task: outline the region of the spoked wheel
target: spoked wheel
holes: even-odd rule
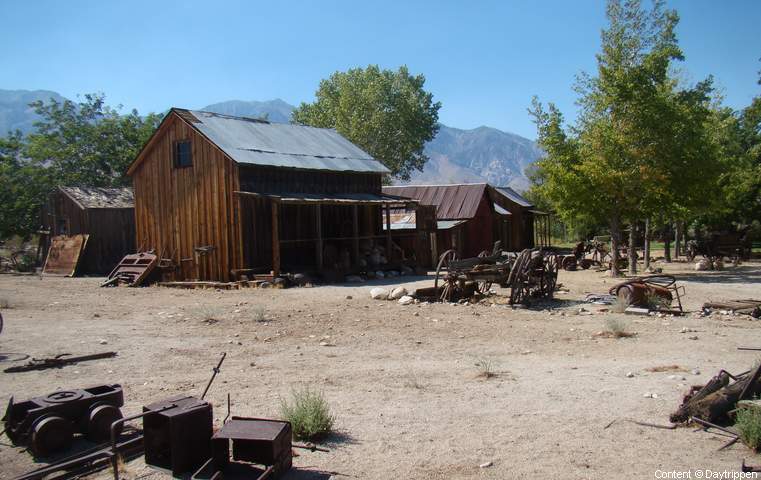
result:
[[[478,292],[482,295],[487,295],[490,291],[492,285],[492,281],[478,281],[476,285],[476,288]]]
[[[553,254],[550,254],[544,257],[544,270],[542,280],[542,290],[541,294],[546,297],[551,298],[555,289],[557,284],[558,268],[558,262],[557,255]]]
[[[514,305],[523,303],[529,294],[528,286],[522,281],[519,281],[511,287],[510,304]]]
[[[440,257],[439,261],[437,265],[436,274],[434,285],[434,288],[437,288],[440,280],[444,280],[442,272],[449,272],[449,265],[457,259],[457,251],[451,249],[444,252]]]

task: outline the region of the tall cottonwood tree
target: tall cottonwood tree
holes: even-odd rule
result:
[[[557,211],[567,219],[586,218],[607,223],[612,237],[612,274],[618,275],[618,247],[623,226],[676,208],[694,206],[713,180],[717,163],[706,127],[709,111],[711,79],[682,90],[670,74],[671,63],[683,59],[674,31],[678,21],[677,12],[665,9],[663,1],[655,0],[650,10],[644,9],[638,0],[609,0],[606,11],[609,25],[602,33],[602,50],[597,56],[597,75],[580,74],[576,84],[580,114],[571,129],[564,126],[562,113],[551,103],[546,108],[535,98],[530,111],[538,127],[538,142],[547,154],[537,165],[544,183],[539,188],[544,196],[552,200]]]
[[[438,131],[438,114],[441,104],[433,101],[433,95],[424,89],[425,79],[423,75],[411,75],[405,65],[396,71],[381,69],[376,65],[371,65],[366,68],[357,68],[335,73],[321,81],[313,103],[303,103],[293,112],[292,122],[324,128],[333,128],[388,167],[394,177],[405,180],[416,170],[421,170],[428,159],[424,152],[425,143],[433,139]]]

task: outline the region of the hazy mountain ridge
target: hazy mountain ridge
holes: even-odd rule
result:
[[[468,130],[441,125],[436,137],[426,145],[425,151],[430,159],[423,171],[413,174],[410,182],[434,184],[480,182],[487,182],[495,185],[510,186],[521,191],[528,189],[529,181],[525,173],[527,168],[540,157],[542,152],[533,141],[515,134],[484,126]],[[54,98],[61,102],[64,98],[55,92],[43,90],[32,91],[0,89],[0,136],[18,128],[23,133],[31,132],[37,117],[27,104],[33,101]],[[272,122],[287,123],[294,107],[281,99],[266,101],[247,101],[235,100],[219,102],[200,109],[223,114],[260,118],[265,116]]]
[[[53,98],[59,102],[65,100],[62,96],[55,92],[46,90],[6,90],[0,89],[0,136],[4,136],[11,132],[18,130],[25,134],[33,130],[33,125],[39,118],[29,104],[37,100],[47,101]]]

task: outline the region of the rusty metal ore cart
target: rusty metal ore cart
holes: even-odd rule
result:
[[[484,251],[477,257],[458,260],[455,250],[448,250],[441,255],[437,268],[433,291],[438,292],[440,301],[450,301],[471,296],[476,293],[484,295],[488,293],[494,283],[511,289],[510,304],[524,303],[530,299],[540,297],[551,298],[557,284],[558,266],[558,257],[556,253],[547,250],[535,249],[527,249],[519,253],[507,253],[502,251],[497,243],[491,253]],[[443,284],[439,291],[439,283]]]

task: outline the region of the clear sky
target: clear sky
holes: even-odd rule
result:
[[[52,89],[71,99],[77,94],[102,91],[109,102],[144,112],[162,111],[171,106],[194,108],[225,100],[267,100],[279,97],[292,104],[311,100],[320,80],[337,70],[374,63],[390,69],[406,63],[412,72],[425,74],[426,86],[443,105],[439,120],[460,129],[487,125],[535,138],[536,132],[526,112],[533,94],[545,101],[555,101],[569,117],[575,112],[572,82],[579,70],[594,71],[600,33],[605,23],[603,1],[580,0],[494,1],[190,1],[84,1],[0,0],[0,89]],[[761,65],[761,1],[676,0],[668,2],[681,16],[678,35],[687,60],[681,64],[687,79],[698,80],[713,73],[730,107],[743,108],[761,89],[756,83]]]

